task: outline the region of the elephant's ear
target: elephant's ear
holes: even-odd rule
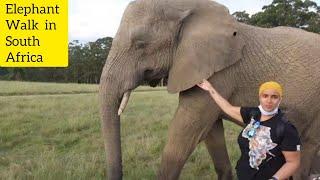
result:
[[[241,59],[244,43],[241,37],[241,32],[238,31],[237,27],[237,23],[234,18],[230,15],[228,10],[224,6],[213,3],[203,5],[199,5],[194,9],[185,11],[190,13],[180,13],[185,15],[183,19],[179,18],[181,26],[177,34],[177,45],[169,75],[167,88],[169,93],[176,93],[191,88],[203,79],[207,79],[215,73],[224,69],[235,63]]]

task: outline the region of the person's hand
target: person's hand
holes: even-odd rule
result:
[[[204,90],[209,91],[213,90],[213,88],[211,84],[210,85],[210,81],[209,83],[206,79],[203,79],[203,81],[196,85],[198,86]]]

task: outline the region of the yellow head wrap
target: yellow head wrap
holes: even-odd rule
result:
[[[269,89],[273,89],[277,91],[280,94],[281,98],[283,94],[283,90],[280,84],[276,82],[272,81],[268,81],[270,82],[266,82],[261,85],[260,84],[259,92],[259,96],[264,90]]]

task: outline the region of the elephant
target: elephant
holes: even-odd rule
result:
[[[120,134],[120,115],[129,99],[130,92],[140,85],[146,82],[153,85],[161,79],[168,78],[167,91],[171,93],[179,93],[179,102],[173,118],[169,125],[167,141],[161,156],[161,162],[157,175],[157,179],[178,179],[185,162],[198,144],[203,141],[213,161],[219,179],[232,179],[232,167],[227,153],[222,118],[232,119],[226,116],[210,98],[208,94],[195,85],[205,79],[212,83],[222,96],[236,106],[258,106],[258,94],[257,89],[262,82],[273,80],[279,82],[283,87],[285,92],[280,108],[285,112],[288,119],[297,127],[302,143],[302,164],[299,170],[294,174],[294,179],[305,179],[313,172],[319,172],[319,167],[313,167],[312,164],[319,164],[320,158],[315,158],[320,148],[320,110],[319,106],[320,98],[320,35],[295,28],[286,27],[264,28],[256,27],[237,22],[226,7],[216,2],[208,0],[137,0],[131,2],[125,10],[101,75],[99,88],[102,134],[105,144],[108,180],[122,179],[122,160]]]

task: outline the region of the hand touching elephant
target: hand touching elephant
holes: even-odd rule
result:
[[[125,11],[100,79],[100,88],[102,131],[104,136],[107,159],[107,171],[108,179],[122,179],[122,173],[120,131],[120,124],[118,110],[121,104],[120,113],[129,98],[129,93],[143,82],[147,81],[151,83],[168,76],[168,84],[167,88],[170,93],[179,93],[179,105],[169,129],[168,139],[162,155],[161,165],[158,174],[158,179],[177,179],[184,164],[199,142],[204,141],[214,162],[219,179],[230,179],[232,171],[225,145],[222,123],[219,118],[222,112],[210,99],[207,94],[195,85],[203,79],[208,79],[221,94],[233,104],[253,106],[257,105],[256,98],[256,89],[261,82],[272,80],[278,81],[283,85],[287,95],[281,108],[286,109],[288,117],[298,129],[303,143],[301,168],[296,174],[295,179],[305,179],[310,172],[313,157],[320,147],[320,132],[320,110],[318,104],[320,100],[320,38],[318,34],[311,33],[298,29],[283,27],[267,29],[250,26],[236,22],[225,7],[213,1],[205,0],[137,0],[130,3]]]

